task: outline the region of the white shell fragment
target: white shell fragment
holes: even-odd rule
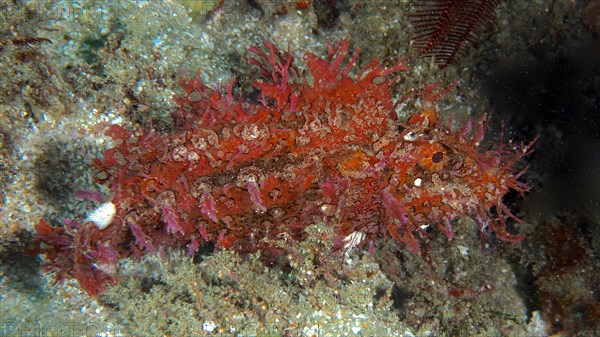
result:
[[[106,202],[95,209],[92,213],[88,215],[87,220],[93,222],[100,230],[104,230],[106,228],[111,224],[116,212],[116,206],[111,202]]]
[[[205,321],[203,324],[202,329],[207,332],[211,333],[212,332],[216,329],[217,326],[216,325],[213,321]]]
[[[355,248],[360,245],[366,236],[366,234],[361,232],[353,232],[347,236],[343,239],[344,245],[344,250],[349,251]]]

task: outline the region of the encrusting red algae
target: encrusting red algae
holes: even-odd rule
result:
[[[119,258],[140,256],[161,246],[185,247],[191,255],[205,242],[213,242],[219,247],[245,252],[269,249],[268,239],[302,239],[307,226],[317,223],[331,224],[338,235],[340,247],[365,243],[388,234],[413,253],[421,250],[415,232],[422,236],[428,226],[435,225],[449,237],[453,237],[451,220],[464,216],[473,218],[484,238],[492,233],[501,240],[518,243],[524,236],[507,233],[504,225],[508,217],[520,222],[501,201],[510,188],[524,194],[529,188],[517,180],[523,172],[515,173],[512,168],[518,160],[529,153],[532,144],[509,149],[501,141],[498,148],[488,151],[478,149],[486,127],[486,116],[458,128],[451,122],[443,123],[435,111],[435,103],[448,91],[429,84],[420,94],[424,108],[404,121],[398,120],[396,109],[405,99],[394,101],[391,86],[407,67],[405,61],[386,69],[375,59],[355,76],[350,76],[358,51],[348,60],[348,39],[330,47],[325,59],[309,52],[304,56],[310,74],[303,74],[295,67],[290,52],[282,52],[268,42],[263,49],[252,48],[250,62],[261,70],[262,78],[252,84],[260,92],[255,99],[234,94],[231,84],[213,90],[197,79],[180,82],[186,95],[174,98],[180,108],[175,115],[175,131],[169,134],[147,129],[136,133],[115,125],[108,126],[106,133],[118,143],[94,164],[112,191],[111,200],[104,207],[112,212],[103,220],[69,221],[56,228],[42,220],[36,227],[36,235],[47,258],[46,270],[55,271],[58,281],[74,277],[92,297],[102,292],[106,284],[118,282],[115,272]]]

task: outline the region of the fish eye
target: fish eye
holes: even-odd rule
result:
[[[439,152],[435,152],[432,156],[432,158],[431,158],[433,163],[440,163],[444,158],[444,153],[441,151],[437,151]]]

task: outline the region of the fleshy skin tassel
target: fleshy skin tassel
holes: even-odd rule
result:
[[[180,108],[175,115],[175,132],[165,133],[150,130],[130,131],[112,124],[105,132],[120,144],[106,151],[104,158],[96,161],[95,166],[107,178],[98,182],[109,185],[113,197],[109,201],[115,208],[109,225],[99,227],[89,220],[53,227],[43,221],[38,225],[36,235],[47,258],[47,268],[56,272],[57,279],[75,278],[90,295],[101,294],[106,284],[119,281],[112,271],[120,258],[142,255],[160,247],[183,247],[192,255],[204,243],[211,242],[220,247],[246,253],[271,249],[266,242],[283,236],[302,241],[305,228],[318,222],[334,226],[341,247],[356,247],[384,236],[391,236],[412,253],[420,253],[420,240],[427,240],[423,228],[433,225],[449,237],[453,237],[451,222],[458,217],[473,217],[485,239],[492,235],[501,240],[518,243],[524,237],[506,231],[506,219],[520,221],[501,201],[511,188],[523,194],[528,191],[527,185],[517,180],[522,173],[513,172],[514,164],[530,152],[532,144],[509,149],[502,142],[496,150],[483,151],[478,148],[484,136],[487,120],[485,116],[460,128],[442,122],[434,109],[436,102],[448,91],[429,84],[420,93],[425,108],[403,121],[398,120],[395,109],[403,100],[395,101],[391,86],[408,68],[404,61],[386,69],[376,60],[352,76],[358,51],[349,56],[348,39],[336,45],[330,45],[326,58],[308,52],[305,57],[309,74],[302,74],[295,65],[290,53],[279,51],[273,44],[265,43],[263,48],[252,48],[250,63],[260,69],[262,77],[252,84],[260,94],[253,100],[235,94],[232,83],[216,91],[196,79],[180,81],[185,94],[174,99]]]

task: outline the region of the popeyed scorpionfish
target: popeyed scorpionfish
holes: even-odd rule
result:
[[[95,165],[99,171],[100,183],[108,184],[112,192],[110,199],[85,220],[54,227],[42,221],[35,227],[48,261],[47,268],[56,271],[57,279],[75,278],[90,295],[97,295],[109,283],[117,281],[113,272],[120,258],[143,254],[160,246],[185,247],[191,255],[204,243],[211,242],[220,247],[246,252],[268,249],[268,239],[303,239],[306,226],[318,223],[333,225],[341,246],[358,245],[389,235],[415,254],[420,250],[419,240],[425,240],[426,228],[435,226],[449,237],[453,237],[451,222],[458,217],[472,217],[484,237],[494,236],[504,241],[519,242],[524,236],[509,234],[505,228],[508,217],[520,222],[503,203],[502,198],[511,188],[523,194],[529,187],[517,179],[524,173],[513,171],[514,163],[530,152],[531,144],[509,149],[503,142],[494,150],[483,151],[478,147],[483,140],[487,117],[456,128],[453,121],[443,122],[434,107],[445,91],[430,84],[420,91],[423,109],[401,122],[396,112],[407,97],[395,100],[390,87],[408,67],[405,61],[386,69],[376,60],[352,76],[358,51],[348,60],[348,39],[336,45],[330,45],[325,59],[309,52],[305,57],[308,72],[302,74],[294,64],[290,53],[277,50],[271,43],[265,43],[264,49],[252,48],[249,63],[259,68],[262,78],[252,84],[259,93],[253,99],[236,95],[231,84],[212,90],[198,79],[181,81],[185,94],[174,99],[180,108],[175,115],[175,130],[170,133],[147,130],[130,131],[113,124],[105,130],[117,143]]]

